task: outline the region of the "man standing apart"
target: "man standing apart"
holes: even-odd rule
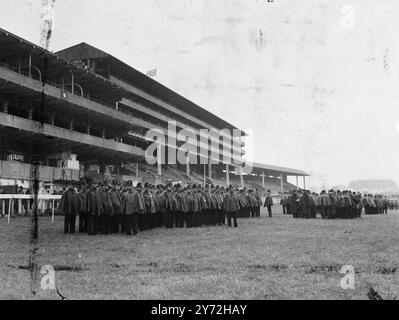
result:
[[[230,192],[224,197],[223,204],[223,209],[226,213],[227,214],[228,226],[231,227],[231,218],[233,218],[234,222],[234,227],[238,227],[237,218],[237,214],[240,209],[240,207],[238,199],[238,195],[234,192],[233,188],[230,188]]]
[[[272,210],[273,200],[271,194],[271,192],[268,188],[266,195],[264,206],[265,207],[267,207],[269,217],[271,218],[272,216]]]

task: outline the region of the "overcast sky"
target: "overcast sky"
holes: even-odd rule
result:
[[[309,180],[312,187],[346,184],[355,179],[393,179],[399,183],[399,105],[399,0],[322,1],[318,0],[274,0],[273,4],[264,0],[91,0],[55,0],[55,26],[49,50],[56,51],[84,41],[114,55],[142,72],[157,68],[158,73],[156,80],[160,82],[242,129],[252,132],[255,161],[305,170],[313,176]],[[0,27],[36,43],[40,42],[40,22],[41,0],[0,0]]]

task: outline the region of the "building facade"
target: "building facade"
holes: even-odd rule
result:
[[[173,125],[176,132],[176,136],[168,136],[154,154],[159,161],[162,154],[166,158],[157,162],[157,174],[162,177],[162,168],[172,165],[189,175],[193,172],[205,175],[209,178],[226,174],[243,165],[244,143],[241,139],[245,134],[232,125],[108,54],[85,43],[54,53],[48,51],[0,28],[0,177],[3,183],[7,181],[23,182],[32,179],[31,164],[38,163],[40,167],[40,181],[76,180],[90,173],[122,175],[121,171],[138,175],[138,164],[146,161],[145,155],[147,148],[155,142],[147,137],[150,130],[168,132]],[[186,150],[186,163],[174,163],[170,158],[180,148]],[[201,140],[200,130],[214,130],[218,135]],[[196,140],[188,139],[180,130],[185,130],[196,135]]]

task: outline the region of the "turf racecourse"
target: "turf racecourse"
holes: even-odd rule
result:
[[[141,233],[136,236],[115,235],[109,236],[63,235],[62,217],[57,217],[53,225],[48,217],[40,217],[39,246],[37,257],[39,266],[53,265],[56,271],[56,280],[59,291],[68,299],[297,299],[367,299],[367,292],[370,285],[385,299],[399,298],[399,211],[392,211],[387,215],[365,216],[358,220],[298,220],[282,215],[280,207],[274,207],[275,215],[270,220],[263,209],[260,219],[239,219],[239,228],[213,227],[194,229],[159,229]],[[27,269],[29,253],[30,223],[29,218],[14,218],[9,226],[6,219],[0,219],[0,299],[31,299],[30,288],[30,273]],[[339,286],[343,275],[339,273],[342,265],[352,265],[355,269],[355,289],[344,290]],[[39,286],[41,274],[39,274],[37,299],[60,299],[55,291],[43,290]]]

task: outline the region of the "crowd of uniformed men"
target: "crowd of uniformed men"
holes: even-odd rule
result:
[[[130,235],[142,231],[160,227],[173,228],[194,227],[224,225],[227,217],[228,226],[232,226],[232,219],[234,227],[238,227],[237,218],[242,217],[259,217],[262,201],[257,190],[240,190],[231,186],[227,188],[213,185],[189,185],[184,187],[179,184],[172,186],[172,184],[155,186],[147,183],[143,185],[139,183],[134,188],[131,181],[122,185],[116,181],[110,183],[83,184],[79,187],[70,187],[65,190],[61,198],[59,209],[63,211],[65,218],[64,233],[75,233],[76,217],[79,221],[79,232],[93,235],[98,233],[109,234],[122,232]]]
[[[393,210],[398,208],[398,201],[393,199],[388,199],[388,196],[367,194],[362,195],[361,193],[348,190],[340,191],[331,190],[327,191],[323,190],[320,194],[312,192],[308,190],[296,190],[284,194],[280,202],[283,207],[283,214],[292,214],[294,218],[316,218],[316,215],[319,213],[323,219],[352,219],[360,217],[364,208],[366,214],[388,213],[388,209]]]
[[[134,187],[131,181],[122,185],[115,180],[111,183],[85,183],[77,187],[68,187],[61,196],[60,208],[64,213],[65,218],[64,233],[75,233],[76,216],[79,220],[79,232],[93,235],[98,233],[109,234],[122,232],[130,235],[142,231],[160,227],[175,228],[225,225],[226,217],[228,226],[238,227],[237,218],[260,217],[260,208],[263,204],[267,209],[269,217],[272,217],[273,197],[268,189],[263,202],[257,189],[241,189],[231,186],[227,188],[222,186],[193,184],[185,186],[168,184],[155,186],[147,183],[143,185],[139,183]],[[324,219],[352,219],[359,218],[364,210],[366,214],[386,213],[390,210],[398,210],[398,201],[382,195],[363,194],[347,190],[342,191],[324,190],[319,194],[305,190],[294,190],[283,194],[280,201],[284,214],[290,214],[295,218],[316,218],[318,213]]]

